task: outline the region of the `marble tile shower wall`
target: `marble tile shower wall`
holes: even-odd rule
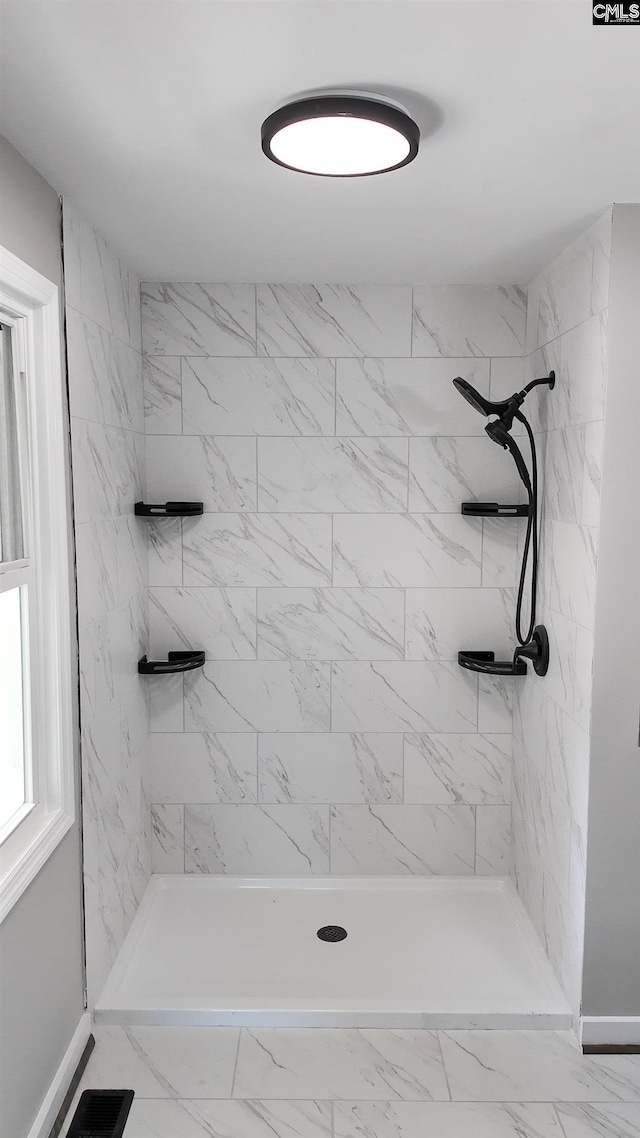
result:
[[[64,246],[67,338],[77,569],[81,699],[84,866],[88,985],[90,1001],[99,994],[149,879],[150,811],[143,785],[145,749],[149,726],[147,691],[136,669],[138,657],[148,648],[147,537],[144,527],[133,515],[133,503],[144,494],[144,418],[138,282],[66,200],[64,204]]]
[[[513,798],[514,875],[520,893],[576,1014],[580,1005],[586,869],[585,862],[589,767],[591,692],[600,477],[607,360],[607,320],[611,211],[556,259],[528,286],[527,378],[557,370],[556,390],[531,397],[532,420],[542,461],[543,515],[541,548],[540,619],[549,629],[552,663],[545,679],[529,678],[518,685],[514,721],[514,767]]]
[[[148,492],[151,500],[203,499],[203,517],[156,522],[149,533],[150,633],[154,651],[202,646],[208,659],[201,672],[152,680],[150,769],[155,872],[302,874],[505,874],[510,869],[511,685],[463,673],[455,661],[460,646],[507,649],[512,642],[517,524],[461,517],[461,499],[519,499],[519,487],[509,455],[487,442],[483,419],[460,398],[450,382],[460,373],[485,393],[499,396],[522,386],[526,295],[515,287],[212,285],[195,283],[142,285]]]

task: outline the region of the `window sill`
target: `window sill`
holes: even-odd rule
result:
[[[5,840],[0,848],[0,924],[22,895],[74,822],[74,815],[62,809],[50,811],[38,805],[25,817]]]

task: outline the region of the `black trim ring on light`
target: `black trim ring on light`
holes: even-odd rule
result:
[[[370,176],[395,170],[410,163],[418,153],[420,137],[419,127],[409,114],[397,107],[379,100],[357,96],[318,96],[289,103],[269,115],[262,124],[261,139],[263,152],[274,163],[294,171],[321,177],[353,178]],[[326,117],[350,117],[370,120],[389,127],[404,136],[409,144],[409,153],[402,161],[391,166],[360,173],[336,174],[317,172],[290,165],[280,160],[271,149],[271,140],[277,132],[286,127],[305,120]]]

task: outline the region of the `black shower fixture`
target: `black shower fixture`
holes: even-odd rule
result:
[[[479,413],[487,417],[496,416],[486,425],[485,430],[491,440],[511,453],[528,495],[527,523],[516,610],[516,635],[518,643],[511,662],[496,662],[492,652],[459,652],[459,664],[466,669],[492,674],[524,675],[523,657],[531,660],[537,675],[546,675],[549,659],[548,638],[545,627],[536,625],[536,604],[538,561],[538,476],[535,440],[530,424],[521,411],[521,407],[530,391],[537,386],[547,385],[552,391],[555,385],[555,371],[550,371],[548,376],[534,380],[505,400],[492,401],[484,397],[465,379],[458,377],[453,380],[454,386]],[[528,438],[531,455],[531,473],[519,446],[510,433],[515,419],[524,425]],[[522,610],[527,571],[531,559],[531,593],[529,623],[525,634],[522,628]]]
[[[529,494],[532,488],[529,473],[523,456],[518,445],[511,435],[502,418],[497,418],[486,425],[485,430],[489,437],[497,444],[510,451],[522,480]]]
[[[453,384],[457,389],[470,404],[476,410],[481,414],[487,416],[494,414],[500,415],[507,407],[509,401],[490,401],[483,396],[465,379],[458,377],[453,380]]]
[[[454,378],[453,383],[456,388],[471,405],[481,414],[486,416],[497,415],[503,422],[507,429],[511,428],[513,420],[522,404],[531,390],[537,386],[547,384],[552,391],[555,385],[555,373],[552,369],[547,377],[536,379],[527,384],[522,391],[516,392],[507,399],[499,401],[492,401],[485,398],[467,381],[460,377]],[[486,429],[489,434],[489,425]]]

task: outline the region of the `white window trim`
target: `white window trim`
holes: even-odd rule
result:
[[[0,847],[0,917],[2,921],[75,821],[75,790],[72,676],[72,643],[67,464],[68,436],[61,354],[59,288],[0,245],[0,306],[9,316],[22,321],[28,393],[33,524],[32,533],[37,612],[47,618],[37,620],[31,652],[36,664],[37,705],[33,717],[37,757],[38,803],[30,809]]]

